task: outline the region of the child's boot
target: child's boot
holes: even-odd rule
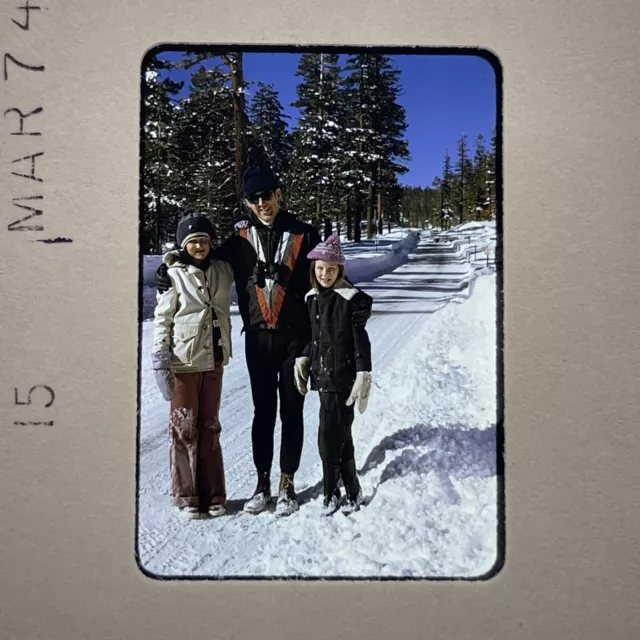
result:
[[[211,504],[208,511],[209,516],[214,517],[218,517],[224,515],[226,512],[226,507],[221,504]]]
[[[343,514],[348,515],[360,509],[360,506],[364,504],[364,497],[362,491],[360,487],[358,487],[357,491],[354,493],[347,494],[346,498],[341,509]]]
[[[178,514],[182,517],[188,519],[199,519],[203,517],[198,506],[183,506],[177,508]]]
[[[347,515],[359,510],[361,505],[364,504],[364,498],[357,475],[355,461],[352,457],[350,460],[343,462],[341,466],[343,479],[345,486],[346,498],[342,507],[342,512]]]
[[[322,515],[327,516],[331,515],[337,511],[340,505],[341,494],[338,485],[340,477],[340,467],[323,463],[323,480],[324,498],[323,502]]]
[[[271,498],[270,483],[270,471],[258,473],[258,481],[256,489],[252,497],[244,504],[244,511],[249,513],[256,514],[262,512],[266,507]]]
[[[322,510],[321,512],[322,516],[329,516],[334,514],[338,509],[340,505],[340,498],[341,496],[339,488],[336,488],[334,492],[329,496],[324,497]]]

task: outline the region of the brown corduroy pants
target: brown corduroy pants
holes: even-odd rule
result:
[[[170,465],[172,504],[179,507],[186,506],[199,506],[201,511],[206,511],[211,504],[225,504],[226,494],[223,459],[220,441],[221,426],[219,420],[219,415],[222,387],[223,369],[221,361],[214,371],[175,373],[175,394],[170,406],[169,432],[171,441],[170,448]]]

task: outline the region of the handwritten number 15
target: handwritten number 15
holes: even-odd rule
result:
[[[29,390],[26,401],[19,400],[19,392],[17,388],[14,388],[15,392],[15,405],[30,405],[32,402],[32,395],[35,390],[40,388],[45,390],[49,393],[50,397],[49,401],[45,404],[45,408],[51,407],[54,401],[55,397],[55,393],[49,386],[45,385],[36,385]]]

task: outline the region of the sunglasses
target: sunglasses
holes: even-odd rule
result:
[[[266,201],[272,199],[274,192],[270,190],[266,191],[251,194],[251,195],[247,196],[247,201],[252,204],[258,204],[260,199]]]

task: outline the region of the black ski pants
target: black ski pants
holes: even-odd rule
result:
[[[299,467],[303,443],[303,411],[304,397],[297,390],[294,380],[295,358],[300,355],[303,347],[302,340],[289,331],[281,330],[258,329],[246,331],[245,352],[247,365],[250,378],[254,409],[254,417],[252,425],[252,442],[254,463],[258,473],[271,471],[274,453],[274,435],[279,397],[282,428],[280,455],[280,471],[293,475]]]
[[[359,486],[356,474],[354,447],[351,430],[354,419],[354,405],[346,406],[346,401],[349,396],[349,392],[320,392],[320,423],[318,435],[318,444],[320,456],[323,464],[323,487],[325,496],[329,497],[335,492],[341,477],[348,496],[353,498],[357,493]]]

